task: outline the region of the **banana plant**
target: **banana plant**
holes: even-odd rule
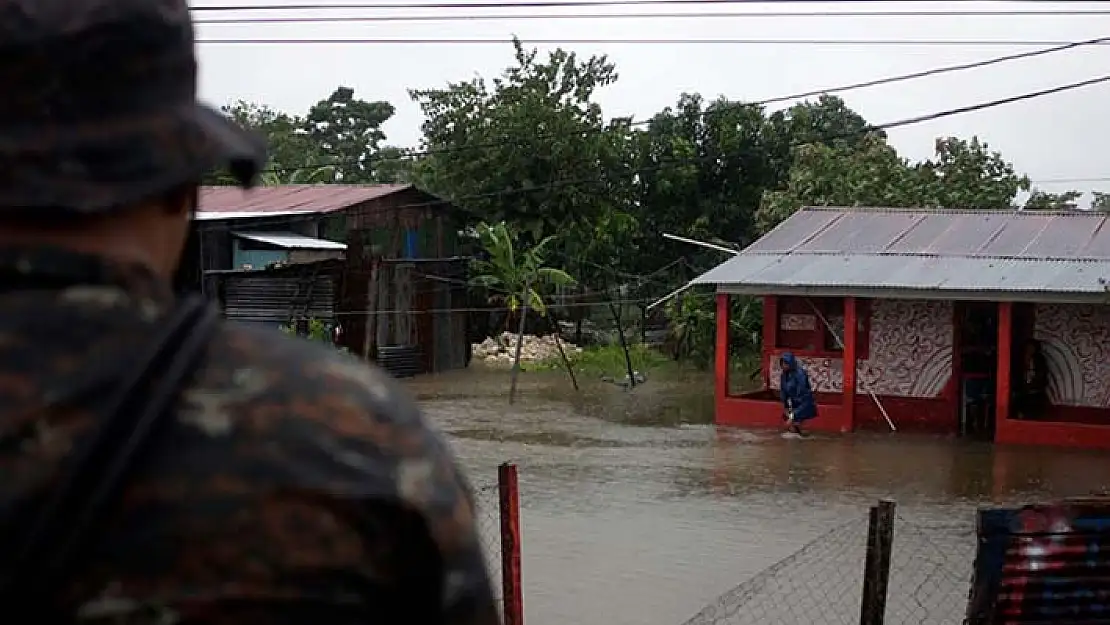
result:
[[[545,265],[547,247],[557,238],[552,235],[525,249],[518,249],[518,243],[514,234],[503,221],[492,225],[483,222],[477,225],[475,230],[480,243],[488,258],[472,260],[471,268],[474,273],[469,282],[473,286],[489,289],[493,301],[503,301],[510,312],[510,317],[525,304],[542,316],[547,315],[547,306],[541,294],[542,285],[567,286],[576,284],[576,280],[563,270]]]
[[[547,316],[547,306],[538,288],[544,285],[565,286],[576,284],[576,280],[563,270],[544,265],[546,249],[556,237],[550,236],[525,249],[520,249],[514,232],[503,222],[492,224],[482,222],[476,226],[475,231],[487,258],[476,259],[471,263],[474,274],[469,281],[471,285],[484,288],[491,292],[490,299],[504,301],[510,314],[506,316],[506,328],[520,308],[518,335],[511,376],[509,403],[514,401],[519,371],[525,320],[528,307],[534,310],[541,316]]]

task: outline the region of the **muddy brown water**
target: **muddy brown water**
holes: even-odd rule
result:
[[[1110,455],[1070,450],[999,448],[947,438],[883,434],[812,437],[804,441],[784,440],[776,433],[719,429],[712,425],[712,379],[694,373],[666,380],[653,378],[631,392],[601,381],[583,380],[583,389],[575,394],[565,376],[556,372],[523,374],[517,404],[509,406],[507,371],[473,369],[408,381],[430,419],[448,435],[478,494],[486,541],[496,546],[496,466],[505,461],[517,463],[521,482],[525,618],[529,625],[605,623],[609,625],[681,625],[709,606],[717,607],[695,620],[707,623],[858,622],[859,579],[868,506],[884,496],[897,500],[899,511],[888,622],[958,623],[966,600],[974,537],[972,532],[975,507],[1102,492],[1109,486]],[[803,549],[775,574],[760,572]]]

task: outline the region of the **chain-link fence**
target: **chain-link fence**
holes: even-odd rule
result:
[[[874,533],[869,533],[868,520],[862,515],[859,519],[834,528],[805,545],[795,553],[727,592],[688,621],[684,625],[796,625],[833,624],[855,625],[860,623],[863,605],[868,545],[878,540]],[[893,625],[957,625],[964,622],[976,545],[974,518],[970,513],[966,523],[930,524],[899,516],[894,517],[892,542],[889,547],[889,576],[884,584],[871,586],[885,591],[885,618],[878,622]]]
[[[865,515],[825,532],[788,557],[727,592],[688,621],[684,625],[793,625],[879,623],[886,625],[960,625],[965,619],[977,541],[974,515],[941,524],[918,519],[911,514],[897,514],[889,502],[873,509],[871,523]],[[511,625],[522,623],[522,599],[520,585],[519,497],[515,465],[502,465],[496,475],[478,477],[474,486],[478,530],[505,624]],[[877,511],[887,505],[885,517]],[[879,608],[864,611],[865,604]]]
[[[476,514],[476,523],[503,623],[507,625],[521,625],[523,618],[523,601],[521,579],[521,544],[519,495],[516,465],[503,463],[491,480],[477,480],[473,485]]]
[[[688,621],[685,625],[793,625],[838,624],[854,625],[859,622],[859,611],[863,574],[863,557],[867,535],[867,520],[862,518],[837,527],[821,535],[788,557],[727,592]]]
[[[501,534],[501,527],[499,503],[499,491],[495,473],[491,483],[475,484],[474,493],[477,517],[476,521],[480,539],[497,600],[500,608],[503,601]]]
[[[886,607],[886,624],[958,625],[964,622],[968,601],[977,542],[974,513],[969,513],[964,523],[957,520],[948,523],[938,524],[916,520],[910,515],[898,515],[895,520],[890,575]]]

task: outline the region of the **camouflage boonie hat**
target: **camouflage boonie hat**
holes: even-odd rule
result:
[[[200,178],[208,171],[225,165],[244,187],[251,185],[265,159],[265,143],[215,110],[197,102],[197,69],[192,22],[186,0],[0,0],[0,201],[0,211],[48,208],[51,212],[96,213],[131,204]]]

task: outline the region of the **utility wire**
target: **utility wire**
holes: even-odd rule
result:
[[[961,17],[989,17],[1048,16],[1054,17],[1081,16],[1110,16],[1110,9],[1088,9],[1084,10],[1055,10],[953,11],[947,10],[925,11],[883,11],[731,12],[713,12],[607,13],[478,14],[456,14],[442,13],[434,15],[315,16],[210,18],[193,20],[195,24],[243,25],[250,24],[315,23],[431,22],[486,21],[517,20],[561,20],[624,19],[680,19],[693,18],[716,19],[741,18],[845,18],[880,17],[884,18]]]
[[[1034,185],[1039,184],[1059,184],[1080,183],[1103,182],[1110,182],[1110,176],[1104,176],[1102,177],[1078,178],[1046,178],[1032,181]]]
[[[1108,36],[1030,51],[989,58],[974,62],[952,65],[827,88],[784,95],[744,104],[758,106],[763,106],[833,93],[841,93],[888,84],[903,82],[942,74],[975,69],[1008,62],[1066,51],[1071,49],[1110,42],[1110,36]],[[502,141],[446,148],[433,148],[419,151],[413,150],[397,157],[384,157],[372,155],[363,160],[359,164],[395,161],[430,156],[483,149],[492,149],[513,145],[512,142]],[[345,163],[332,163],[307,166],[275,167],[264,171],[271,173],[284,173],[303,170],[313,170],[328,166],[337,167]],[[641,126],[651,124],[655,119],[628,122],[630,126]],[[558,133],[535,136],[537,140],[559,137]],[[703,116],[717,111],[710,110],[702,112]],[[603,129],[598,129],[594,132],[601,133]]]
[[[631,38],[621,39],[599,38],[582,38],[542,39],[528,38],[519,41],[533,45],[756,45],[817,46],[948,47],[1015,47],[1064,45],[1071,42],[1062,40],[946,39],[763,39],[731,38]],[[358,38],[212,38],[198,39],[195,43],[218,45],[491,45],[502,45],[514,42],[511,38],[399,38],[362,37]]]
[[[883,131],[992,108],[1104,83],[1110,82],[1110,74],[1090,79],[1066,84],[1055,87],[965,106],[869,126],[861,131],[841,133],[823,137],[818,141],[813,140],[796,142],[786,147],[793,149],[814,143],[856,137],[863,133]],[[543,184],[442,199],[395,206],[391,210],[437,206],[447,204],[457,204],[461,201],[502,197],[548,190],[569,186],[575,186],[591,184],[607,184],[609,180],[595,178],[557,180]],[[688,164],[704,160],[714,160],[718,157],[714,154],[712,158],[700,157],[689,159],[673,159],[658,165],[642,168],[626,173],[637,175],[661,170],[675,165]]]
[[[846,4],[843,0],[630,0],[533,0],[522,2],[500,2],[476,1],[416,3],[332,3],[205,5],[189,7],[195,12],[224,12],[312,10],[420,9],[424,8],[437,9],[515,9],[535,7],[545,8],[564,7],[633,6],[637,7],[718,5],[767,6],[771,5],[788,6],[792,4]],[[1041,2],[1057,4],[1051,0],[1008,0],[1025,4]],[[895,0],[903,5],[915,2],[930,2],[934,0]],[[961,2],[971,2],[977,0],[949,0],[949,4],[957,4]],[[852,3],[864,3],[883,0],[856,0]]]

